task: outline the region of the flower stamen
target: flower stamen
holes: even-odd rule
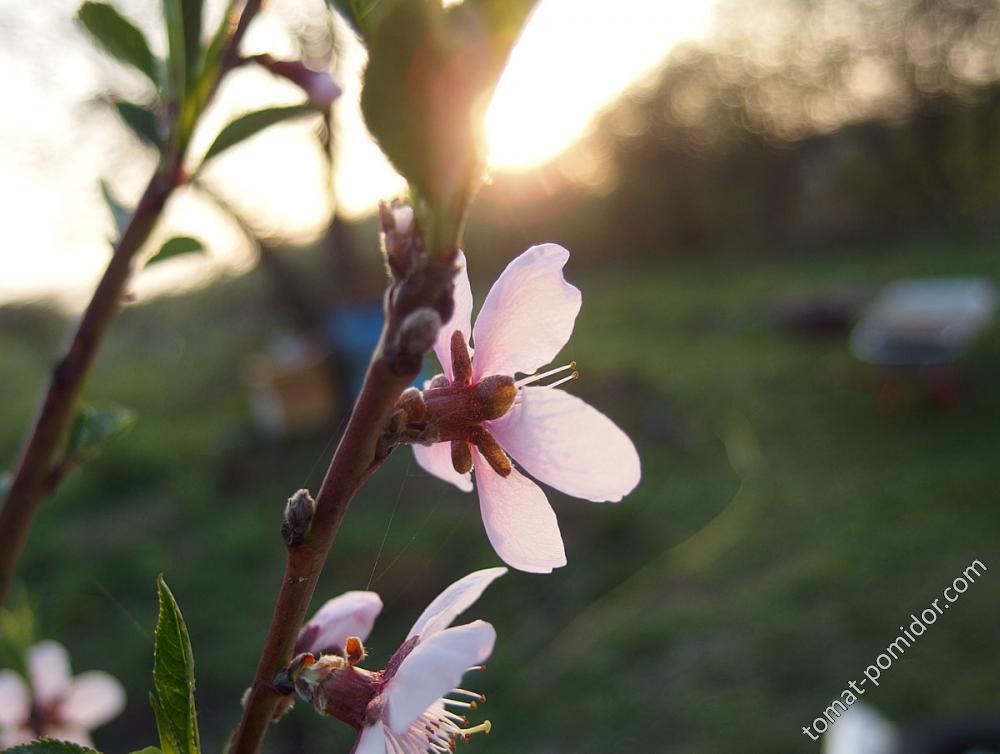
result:
[[[452,691],[452,693],[466,696],[475,700],[479,702],[485,702],[486,700],[485,695],[475,692],[459,688],[457,688]]]
[[[480,733],[489,734],[492,727],[491,721],[487,720],[477,726],[461,729],[461,740],[466,743],[473,734]]]
[[[518,388],[533,384],[547,377],[569,370],[574,370],[573,374],[566,378],[564,378],[556,383],[546,386],[553,387],[556,385],[561,384],[569,379],[574,379],[579,376],[575,371],[577,366],[576,362],[573,361],[566,365],[552,369],[540,374],[536,373],[515,382],[515,386]]]

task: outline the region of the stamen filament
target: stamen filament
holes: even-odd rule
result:
[[[515,386],[519,388],[528,385],[532,384],[552,375],[571,369],[575,370],[577,366],[575,360],[569,364],[556,368],[540,374],[537,373],[521,379],[515,382]]]
[[[467,740],[469,736],[481,732],[487,734],[491,731],[492,726],[491,721],[487,720],[482,723],[473,727],[462,729],[460,730],[463,740]]]
[[[485,702],[486,698],[485,695],[460,688],[455,688],[451,693],[462,695],[469,697],[479,702]]]

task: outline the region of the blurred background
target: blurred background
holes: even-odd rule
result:
[[[994,318],[1000,261],[1000,6],[991,0],[707,0],[685,3],[541,0],[488,111],[491,173],[473,208],[465,245],[477,302],[506,263],[533,242],[558,241],[573,251],[566,275],[584,292],[584,306],[564,357],[577,360],[582,376],[571,388],[627,429],[644,459],[644,481],[621,505],[596,506],[549,491],[565,535],[569,566],[546,578],[513,573],[496,583],[468,616],[492,620],[501,638],[487,673],[475,679],[495,730],[469,745],[481,752],[806,752],[820,749],[801,732],[919,612],[977,557],[990,569],[864,699],[906,731],[964,719],[1000,724],[997,611],[1000,594],[1000,327]],[[252,28],[246,49],[331,64],[346,91],[326,125],[319,116],[271,129],[217,160],[197,184],[174,198],[158,238],[181,232],[205,239],[207,252],[164,263],[135,277],[135,300],[115,322],[87,391],[88,402],[135,411],[136,426],[71,476],[39,517],[21,566],[16,611],[2,616],[2,630],[66,643],[77,671],[100,667],[122,680],[130,695],[126,712],[94,735],[105,751],[151,744],[155,730],[148,704],[156,575],[164,571],[192,629],[205,751],[219,751],[235,722],[263,640],[284,560],[277,529],[285,497],[301,486],[317,488],[379,327],[382,273],[372,206],[403,188],[367,137],[356,105],[364,51],[317,0],[274,0]],[[46,376],[107,258],[114,220],[101,199],[100,181],[130,207],[157,159],[107,104],[113,97],[148,98],[142,79],[94,49],[74,20],[75,3],[4,0],[0,4],[1,61],[0,180],[4,243],[0,262],[0,460],[12,464]],[[387,606],[369,642],[373,665],[386,660],[427,602],[459,574],[498,563],[483,531],[475,499],[429,477],[401,447],[354,501],[316,597],[374,588]],[[302,98],[291,85],[243,68],[227,81],[201,135],[203,145],[235,113]],[[302,707],[271,730],[269,752],[349,751],[353,732]],[[116,5],[158,40],[158,4],[121,0]]]

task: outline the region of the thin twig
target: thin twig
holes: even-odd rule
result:
[[[430,347],[441,321],[450,319],[453,305],[452,294],[456,252],[444,257],[428,257],[417,238],[420,253],[392,267],[395,280],[386,295],[386,323],[350,419],[316,497],[316,511],[309,531],[302,545],[286,546],[286,566],[263,650],[238,729],[233,738],[229,754],[257,754],[282,697],[272,684],[278,672],[288,664],[330,549],[354,495],[369,477],[380,467],[392,445],[392,421],[397,400],[419,372],[421,355]],[[407,324],[431,310],[439,315],[437,326],[416,336]]]
[[[184,156],[183,151],[168,151],[146,188],[127,226],[119,238],[107,267],[85,311],[64,355],[54,367],[49,385],[18,460],[0,515],[0,605],[9,589],[18,559],[26,542],[33,520],[44,499],[53,492],[62,475],[59,471],[56,455],[72,420],[80,395],[101,343],[120,306],[135,256],[148,239],[173,191],[186,180],[182,167]],[[237,59],[237,50],[250,22],[260,7],[260,0],[248,0],[227,44],[212,92]]]

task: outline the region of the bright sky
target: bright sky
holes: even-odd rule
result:
[[[79,305],[108,261],[111,222],[97,189],[102,176],[123,203],[133,202],[154,164],[153,156],[128,136],[97,98],[107,90],[139,100],[150,94],[142,79],[95,50],[73,20],[78,0],[4,0],[0,5],[0,100],[8,103],[0,123],[0,204],[3,208],[5,248],[0,252],[0,301],[53,294]],[[526,170],[556,155],[584,132],[594,114],[632,82],[657,65],[677,42],[706,33],[715,0],[542,0],[512,55],[486,119],[492,169]],[[207,173],[208,180],[264,232],[302,243],[322,232],[329,208],[320,156],[307,123],[273,128],[223,157]],[[136,289],[139,295],[196,284],[252,264],[247,243],[210,203],[189,191],[172,202],[157,239],[183,232],[203,238],[209,250],[204,259],[178,259],[137,275]],[[337,186],[341,209],[352,216],[367,212],[378,199],[398,194],[403,185],[366,135],[357,107],[364,50],[356,43],[346,49]],[[233,114],[270,104],[295,102],[301,97],[293,87],[249,68],[230,77],[195,142],[202,149]],[[273,0],[247,36],[247,51],[267,51],[279,57],[293,55],[295,46],[288,29],[319,23],[324,4],[318,0]],[[120,9],[147,30],[155,52],[163,52],[155,4],[144,0],[113,0]]]

